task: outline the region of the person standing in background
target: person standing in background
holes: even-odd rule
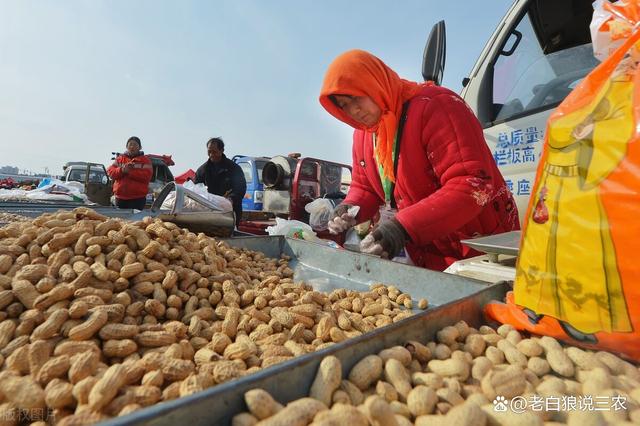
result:
[[[114,163],[108,168],[107,173],[114,180],[113,191],[116,198],[116,207],[123,209],[132,209],[143,210],[145,205],[150,181],[153,173],[153,168],[150,160],[141,149],[141,142],[138,137],[133,136],[128,139],[126,146],[127,150],[124,154],[118,155]]]
[[[224,154],[224,141],[219,137],[208,139],[207,146],[208,160],[198,168],[196,172],[195,183],[204,183],[207,187],[209,193],[225,197],[231,200],[235,216],[236,225],[238,225],[242,216],[242,201],[246,191],[246,181],[242,169],[233,161],[227,158]]]

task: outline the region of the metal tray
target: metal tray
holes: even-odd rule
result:
[[[287,361],[246,377],[210,388],[197,394],[153,406],[128,415],[108,421],[104,425],[162,425],[189,424],[189,426],[230,424],[232,416],[245,410],[243,395],[249,389],[262,387],[283,403],[302,397],[307,393],[318,366],[323,357],[332,354],[341,359],[345,373],[360,359],[368,354],[376,353],[383,348],[399,344],[411,339],[426,341],[433,338],[435,331],[463,319],[473,325],[479,325],[482,319],[481,308],[489,300],[503,297],[507,289],[504,284],[493,284],[392,262],[375,257],[332,248],[318,244],[289,238],[272,236],[238,238],[226,240],[232,246],[260,251],[271,257],[279,257],[282,253],[291,256],[290,265],[295,273],[295,278],[305,280],[318,290],[329,291],[335,288],[365,289],[372,281],[396,285],[399,289],[412,295],[415,300],[424,297],[429,300],[430,306],[426,311],[419,310],[414,316],[322,350]]]
[[[223,212],[216,210],[216,206],[207,199],[175,182],[169,182],[163,188],[155,199],[150,211],[146,215],[154,216],[166,221],[173,222],[179,226],[186,228],[195,233],[202,232],[209,236],[225,238],[232,236],[235,226],[235,217],[233,212]],[[194,201],[204,208],[206,211],[189,211],[185,210],[185,204],[188,198]],[[162,210],[161,207],[168,195],[175,190],[175,200],[173,206],[170,210]]]
[[[38,202],[16,201],[0,201],[0,212],[17,214],[28,217],[37,217],[45,213],[53,213],[59,210],[72,210],[79,207],[85,207],[90,208],[101,214],[111,217],[116,217],[128,219],[134,214],[134,209],[119,209],[114,207],[84,204],[76,202],[64,201],[42,201]]]
[[[194,395],[164,403],[103,423],[110,426],[134,425],[157,426],[184,424],[191,426],[230,425],[233,416],[246,410],[243,394],[251,389],[262,388],[269,392],[275,399],[284,404],[307,395],[321,361],[325,356],[334,355],[341,361],[344,375],[348,372],[357,361],[368,355],[377,353],[384,348],[402,344],[409,340],[425,342],[432,340],[439,329],[463,319],[474,328],[483,324],[482,308],[489,300],[502,298],[507,290],[506,285],[501,284],[485,288],[471,295],[424,312],[391,325],[343,342],[317,352],[311,353],[277,365],[243,378],[216,386]]]
[[[438,306],[464,297],[483,289],[491,284],[484,281],[448,274],[380,259],[379,257],[337,249],[324,245],[281,236],[258,236],[228,239],[224,241],[235,247],[259,251],[270,257],[278,257],[282,254],[290,256],[289,266],[294,270],[294,279],[304,281],[311,285],[315,290],[329,292],[337,288],[344,288],[363,291],[367,289],[370,284],[379,282],[389,285],[394,285],[402,291],[411,295],[415,302],[422,298],[427,298],[430,307]]]
[[[518,256],[521,237],[521,231],[511,231],[505,233],[477,238],[473,239],[463,240],[461,242],[470,247],[481,252],[489,254],[500,254]]]
[[[88,205],[72,202],[0,202],[0,212],[14,213],[29,217],[36,217],[46,213],[51,213],[61,210],[70,210],[80,207],[88,207],[105,216],[125,219],[134,221],[149,216],[157,217],[165,221],[172,222],[195,233],[202,232],[210,236],[226,238],[233,235],[235,227],[235,219],[233,211],[225,213],[215,210],[215,206],[206,199],[174,182],[169,182],[162,190],[154,202],[151,209],[136,211],[132,209],[119,209],[114,207],[95,205]],[[208,209],[207,211],[185,211],[184,206],[187,198],[192,199]],[[176,192],[175,202],[172,209],[168,210],[160,209],[168,194],[175,190]],[[1,227],[7,222],[0,222]]]

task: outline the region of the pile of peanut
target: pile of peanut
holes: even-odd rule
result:
[[[412,298],[392,286],[374,285],[367,292],[336,290],[327,295],[295,280],[286,259],[267,259],[263,253],[231,249],[227,244],[152,218],[130,223],[102,216],[82,206],[76,210],[44,215],[31,221],[11,223],[0,230],[0,424],[6,425],[47,420],[51,424],[89,424],[193,393],[400,320],[411,315]],[[38,418],[44,410],[48,419]]]
[[[0,214],[0,223],[16,222],[27,221],[29,220],[29,218],[25,216],[17,214],[2,212]]]
[[[640,369],[610,353],[585,351],[575,347],[564,347],[551,337],[525,337],[508,325],[501,326],[497,331],[485,325],[475,330],[462,321],[438,331],[437,342],[422,343],[411,341],[365,357],[358,362],[344,379],[340,361],[334,356],[324,357],[307,397],[291,402],[284,407],[262,389],[254,389],[244,394],[248,411],[234,416],[232,426],[333,426],[338,425],[361,426],[423,426],[544,425],[566,424],[573,425],[640,424]],[[603,397],[621,396],[625,398],[625,409],[596,411],[590,410],[541,410],[531,407],[522,413],[496,410],[494,401],[522,397],[560,398],[564,395]]]

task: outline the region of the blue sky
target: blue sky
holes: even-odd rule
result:
[[[111,151],[123,150],[128,136],[140,136],[145,152],[174,155],[174,175],[196,167],[206,160],[205,143],[210,136],[221,136],[227,142],[226,154],[273,155],[295,152],[350,164],[351,128],[328,115],[316,101],[326,67],[339,53],[356,47],[374,53],[406,79],[419,80],[424,44],[432,24],[444,18],[447,25],[447,57],[444,85],[459,93],[462,79],[469,72],[486,41],[512,2],[508,0],[472,1],[412,0],[392,2],[379,0],[327,1],[295,0],[176,1],[158,0],[70,0],[64,1],[0,0],[0,165],[12,165],[42,173],[46,166],[53,173],[61,173],[65,161],[92,161],[109,164]]]

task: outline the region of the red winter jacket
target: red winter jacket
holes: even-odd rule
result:
[[[410,101],[401,141],[394,194],[399,211],[396,217],[412,239],[406,246],[414,265],[442,271],[454,261],[480,254],[461,244],[459,240],[485,235],[495,234],[519,229],[517,208],[485,142],[481,126],[471,110],[458,95],[448,89],[436,86],[426,86]],[[372,134],[357,129],[354,133],[352,183],[344,203],[360,206],[359,221],[370,220],[384,203],[384,195],[373,151]]]
[[[153,168],[150,159],[143,154],[131,157],[126,154],[121,154],[116,159],[114,163],[109,167],[107,171],[110,177],[114,180],[113,191],[116,197],[123,200],[137,199],[146,197],[149,185],[153,172]],[[134,164],[128,173],[124,173],[120,167],[126,164]]]

